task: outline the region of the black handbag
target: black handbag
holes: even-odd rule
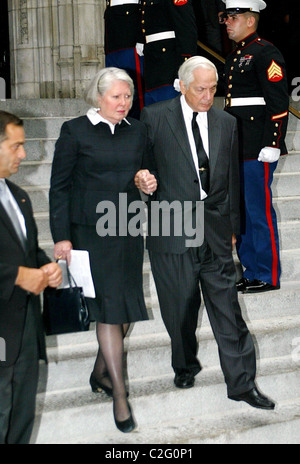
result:
[[[46,335],[55,335],[69,333],[80,332],[89,330],[90,322],[89,314],[85,298],[81,287],[78,287],[67,266],[66,265],[69,285],[69,288],[57,289],[48,287],[44,292],[43,318]],[[74,286],[71,284],[73,280]]]

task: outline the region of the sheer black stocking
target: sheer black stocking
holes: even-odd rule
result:
[[[98,380],[105,385],[112,387],[113,391],[114,405],[114,412],[116,420],[121,422],[129,418],[130,412],[128,408],[127,397],[123,368],[124,340],[129,328],[129,324],[119,325],[114,325],[97,323],[96,332],[99,345],[98,353],[95,364],[93,373]]]

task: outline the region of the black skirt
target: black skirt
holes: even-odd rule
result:
[[[89,251],[92,276],[94,283],[96,295],[95,299],[87,298],[87,302],[90,312],[91,318],[98,322],[109,324],[118,324],[131,323],[149,319],[144,299],[143,290],[143,255],[144,251],[143,236],[133,237],[129,236],[123,237],[112,237],[114,236],[101,237],[97,234],[95,226],[76,225],[72,224],[72,236],[74,249]]]

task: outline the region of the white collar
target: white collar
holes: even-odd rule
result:
[[[101,122],[108,124],[111,129],[112,133],[114,133],[115,127],[115,125],[106,119],[100,114],[99,113],[99,108],[90,108],[87,112],[87,114],[86,114],[88,118],[93,125],[96,125],[100,123]],[[129,121],[125,118],[123,120],[118,123],[119,124],[121,124],[122,121],[124,121],[129,125],[131,125]]]
[[[193,116],[193,111],[191,107],[187,103],[184,95],[181,95],[180,100],[181,98],[181,103],[183,112],[186,117],[188,117],[192,122]],[[208,128],[208,125],[207,112],[199,112],[197,118],[197,122],[203,124],[206,129]]]

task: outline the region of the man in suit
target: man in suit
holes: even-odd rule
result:
[[[24,148],[25,139],[23,123],[17,116],[0,110],[0,337],[4,344],[5,349],[0,362],[0,444],[24,444],[29,443],[34,420],[36,395],[38,379],[38,364],[39,358],[46,360],[45,342],[41,317],[39,295],[47,286],[56,287],[61,284],[61,271],[58,264],[52,262],[38,246],[37,231],[29,198],[27,194],[16,185],[5,179],[18,172],[21,161],[27,157]]]
[[[181,96],[166,102],[161,102],[143,109],[142,120],[146,123],[152,144],[159,180],[158,187],[154,201],[171,203],[176,200],[183,203],[192,200],[196,212],[196,206],[200,201],[204,201],[204,240],[201,246],[187,247],[185,234],[165,236],[161,233],[152,235],[150,230],[148,240],[149,253],[163,320],[171,338],[172,350],[172,366],[175,372],[175,385],[180,388],[193,388],[195,375],[202,369],[196,356],[197,348],[196,329],[201,299],[199,285],[200,281],[204,301],[218,346],[221,364],[227,386],[229,399],[244,401],[257,408],[274,409],[274,403],[260,393],[255,384],[256,366],[255,350],[251,336],[243,319],[238,301],[235,283],[235,268],[232,256],[232,245],[235,241],[234,235],[239,232],[239,171],[236,121],[233,117],[212,107],[217,85],[217,72],[213,63],[202,57],[193,57],[186,61],[179,70]]]

